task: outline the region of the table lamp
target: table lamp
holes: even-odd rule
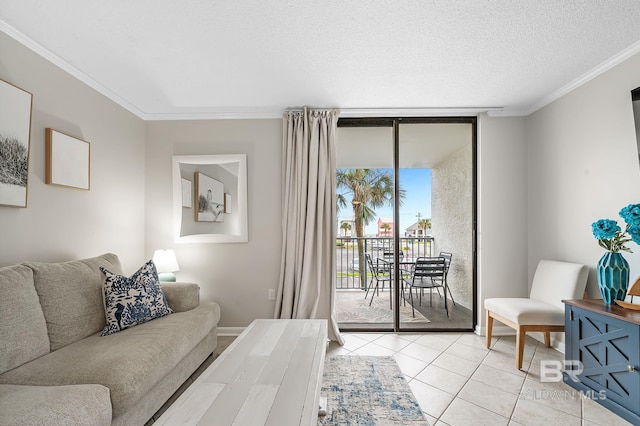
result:
[[[155,251],[152,259],[156,267],[160,281],[169,282],[175,282],[176,280],[175,271],[179,271],[179,268],[174,250],[168,249],[160,249]]]

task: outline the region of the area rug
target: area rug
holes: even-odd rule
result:
[[[357,291],[337,291],[336,314],[338,323],[350,324],[357,323],[393,323],[393,312],[390,308],[389,297],[389,291],[381,292],[373,298],[373,303],[369,307],[372,291],[365,300],[365,291],[355,290]],[[415,316],[413,318],[411,305],[401,303],[400,312],[400,323],[425,324],[431,322],[416,309]]]
[[[357,425],[376,426],[410,425],[415,426],[428,424],[405,378],[394,359],[390,357],[362,356],[330,356],[325,359],[321,396],[327,398],[326,415],[319,417],[318,425]]]

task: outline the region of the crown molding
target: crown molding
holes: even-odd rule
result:
[[[224,111],[184,112],[152,113],[146,113],[143,118],[147,121],[161,121],[184,120],[204,120],[227,119],[281,119],[285,109],[253,110],[234,110],[230,109]]]
[[[531,114],[530,110],[514,109],[506,108],[502,110],[488,111],[487,114],[491,117],[515,117],[526,116]]]
[[[444,117],[467,116],[476,116],[481,113],[493,111],[502,111],[503,107],[447,107],[443,108],[431,107],[423,108],[346,108],[340,109],[340,118],[366,118],[389,117]]]
[[[285,109],[241,110],[224,110],[196,112],[180,112],[148,113],[142,110],[128,100],[103,85],[91,77],[4,21],[0,18],[0,30],[17,41],[114,102],[141,119],[147,121],[230,119],[280,119]],[[482,107],[416,108],[341,108],[341,117],[383,117],[458,116],[477,115],[484,112],[493,117],[527,116],[535,112],[588,82],[634,55],[640,52],[640,40],[566,85],[544,97],[527,109],[511,109],[507,107]]]
[[[145,119],[146,114],[133,104],[126,99],[117,94],[89,76],[84,72],[69,63],[40,44],[28,37],[11,25],[0,19],[0,30],[17,41],[74,77],[130,112],[142,119]]]
[[[598,65],[594,68],[557,90],[546,96],[537,102],[529,109],[525,115],[529,115],[537,111],[545,106],[562,97],[607,71],[618,65],[632,56],[640,52],[640,40],[627,48]]]
[[[347,118],[407,117],[470,116],[476,116],[480,113],[494,111],[502,111],[502,107],[464,107],[442,108],[341,108],[337,107],[340,111],[340,118]],[[226,119],[281,119],[284,112],[294,110],[293,108],[281,109],[275,109],[269,110],[249,110],[197,112],[195,113],[168,113],[146,114],[145,119],[151,121]]]
[[[33,40],[12,26],[0,19],[0,30],[33,51],[138,117],[146,121],[201,120],[230,119],[280,119],[285,109],[227,110],[222,110],[195,112],[176,112],[148,113],[142,110],[126,99],[120,96],[46,48]],[[475,116],[482,112],[497,113],[504,109],[500,107],[454,107],[442,108],[429,107],[425,108],[342,108],[340,117],[384,117],[457,116]]]

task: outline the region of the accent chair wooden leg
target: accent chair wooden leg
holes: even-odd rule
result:
[[[520,327],[517,329],[516,344],[517,348],[516,359],[516,366],[520,371],[522,368],[524,349],[524,344],[526,336],[526,332]]]
[[[544,343],[547,348],[551,347],[550,346],[550,332],[546,331],[548,332],[544,332]]]
[[[490,310],[487,310],[486,317],[487,321],[486,330],[486,344],[487,348],[490,348],[491,344],[493,318],[490,314]]]

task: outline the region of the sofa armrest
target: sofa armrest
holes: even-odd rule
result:
[[[199,292],[200,288],[196,283],[174,282],[161,282],[161,287],[164,294],[171,309],[172,309],[176,312],[184,312],[198,307],[199,303]]]
[[[2,384],[0,388],[0,423],[7,426],[32,425],[69,425],[110,426],[112,419],[112,408],[109,389],[103,385],[93,384],[53,386],[40,386],[6,385]]]

